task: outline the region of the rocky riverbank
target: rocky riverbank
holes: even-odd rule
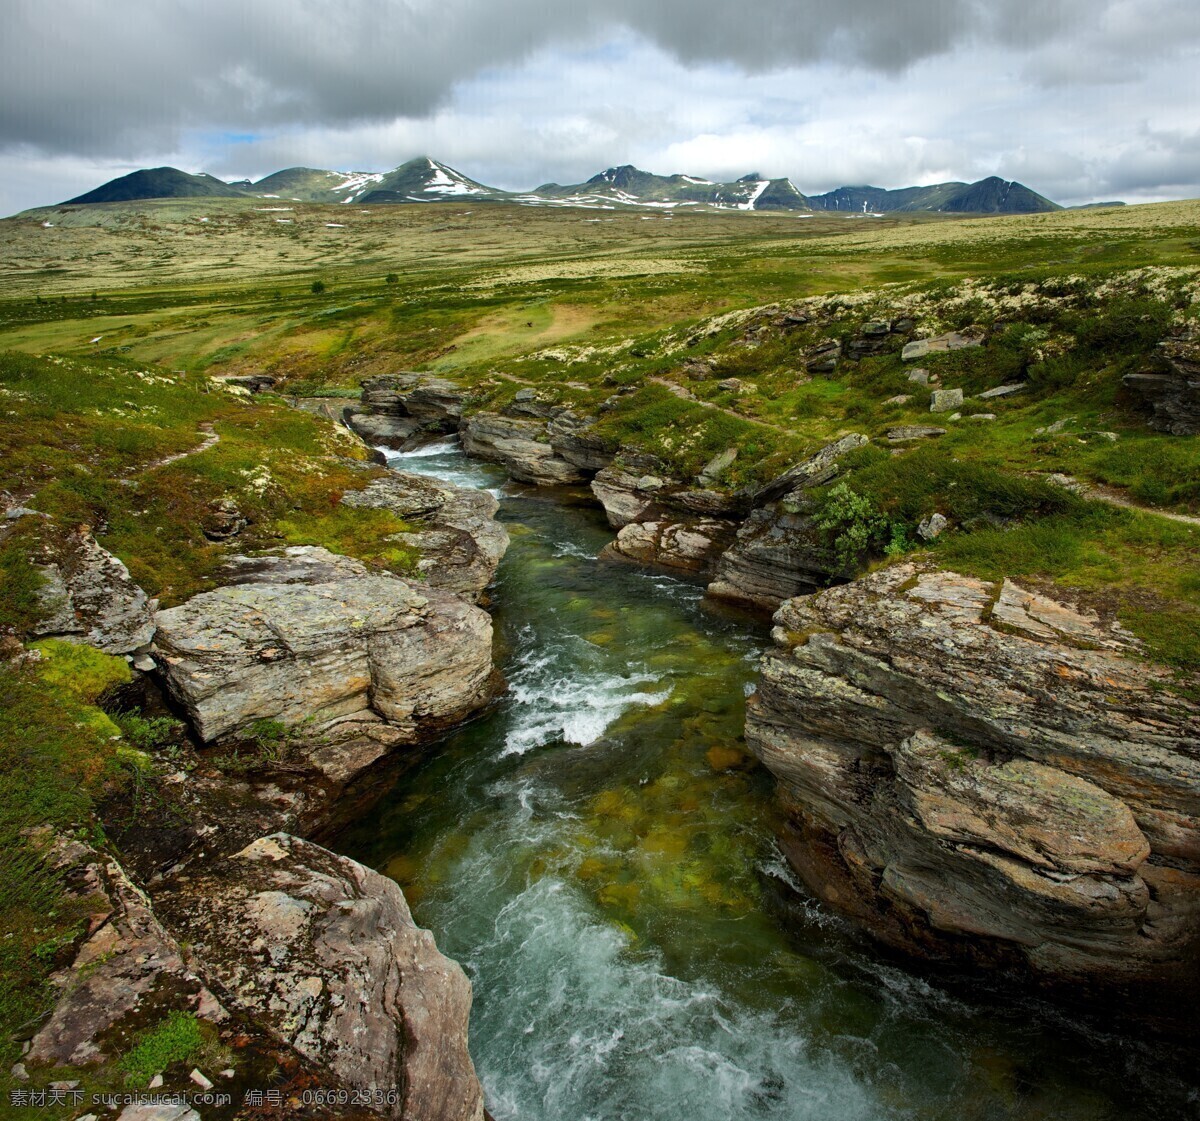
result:
[[[501,465],[515,481],[543,487],[588,486],[618,534],[602,555],[605,559],[639,564],[706,580],[710,597],[758,610],[772,611],[787,598],[852,575],[821,540],[805,492],[835,480],[840,458],[869,442],[857,433],[840,438],[762,486],[749,490],[723,487],[722,476],[737,456],[734,448],[713,459],[693,480],[676,478],[661,459],[629,447],[614,447],[592,430],[596,419],[544,401],[531,389],[521,389],[503,412],[468,412],[465,390],[456,399],[445,381],[406,373],[364,382],[361,410],[349,418],[354,429],[377,434],[387,429],[388,446],[409,446],[433,429],[413,430],[412,417],[426,413],[426,396],[433,393],[439,403],[436,431],[443,432],[456,423],[466,454]]]
[[[508,543],[491,495],[395,473],[342,496],[345,507],[392,510],[412,528],[406,543],[419,547],[418,578],[405,578],[311,545],[251,555],[229,551],[215,587],[164,610],[133,583],[125,567],[84,529],[65,533],[33,512],[14,516],[32,527],[22,538],[42,573],[42,618],[30,631],[126,656],[134,676],[108,704],[153,713],[160,690],[187,723],[190,740],[151,756],[133,754],[140,782],[123,786],[97,811],[120,855],[49,832],[38,843],[91,921],[52,981],[63,992],[48,1020],[30,1035],[14,1078],[40,1085],[60,1067],[113,1067],[152,1027],[180,1014],[238,1053],[227,1074],[198,1070],[193,1081],[236,1093],[279,1086],[293,1116],[352,1117],[369,1115],[471,1121],[483,1117],[482,1093],[465,1046],[471,987],[459,967],[438,953],[431,935],[415,926],[396,884],[297,835],[320,835],[412,761],[430,740],[488,704],[496,688],[490,616],[477,605]],[[359,1091],[346,1102],[314,1106],[301,1090]],[[157,811],[147,820],[145,790],[151,790]],[[235,1105],[203,1116],[240,1116]]]
[[[1120,989],[1132,1000],[1168,1011],[1181,992],[1195,989],[1199,942],[1193,918],[1200,896],[1200,706],[1171,690],[1172,675],[1139,659],[1136,639],[1104,612],[1010,580],[990,582],[906,563],[820,594],[788,600],[775,616],[775,651],[767,656],[747,720],[747,743],[776,777],[789,820],[784,850],[810,891],[890,945],[921,956],[1015,969],[1084,993]]]

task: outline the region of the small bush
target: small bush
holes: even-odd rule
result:
[[[867,555],[874,552],[883,552],[889,555],[899,555],[909,548],[904,526],[887,518],[866,496],[856,493],[844,481],[833,486],[822,496],[815,520],[817,524],[831,539],[832,546],[841,564],[846,567],[853,567]]]
[[[144,751],[154,751],[178,743],[184,726],[180,721],[168,716],[155,716],[147,717],[137,712],[120,712],[113,715],[113,719],[126,739],[134,746]]]
[[[311,287],[311,292],[316,295],[323,294],[326,290],[326,285],[323,280],[317,279],[312,282]]]

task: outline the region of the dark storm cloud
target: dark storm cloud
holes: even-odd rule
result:
[[[589,4],[535,0],[342,0],[152,0],[137,4],[84,0],[59,0],[53,5],[7,0],[0,51],[0,144],[57,152],[126,156],[170,147],[183,129],[264,131],[288,125],[333,125],[425,116],[443,102],[455,84],[491,66],[510,64],[547,45],[584,42],[622,25],[646,36],[685,63],[726,62],[751,72],[829,59],[891,73],[964,44],[986,43],[1048,51],[1046,66],[1053,70],[1055,38],[1082,25],[1095,28],[1126,0],[923,0],[764,0],[748,5],[722,0],[604,0]],[[1191,9],[1183,0],[1150,0],[1160,9],[1157,39],[1170,34],[1170,19]]]

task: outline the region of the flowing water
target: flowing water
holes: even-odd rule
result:
[[[709,611],[696,586],[593,559],[612,534],[596,511],[504,485],[504,475],[443,443],[393,460],[393,465],[499,493],[512,542],[494,590],[498,656],[510,688],[496,708],[451,736],[372,813],[338,840],[338,847],[401,883],[419,922],[435,932],[440,949],[463,964],[475,986],[470,1048],[497,1121],[663,1121],[933,1119],[951,1121],[1115,1119],[1189,1116],[1188,1072],[1152,1068],[1152,1052],[1120,1037],[1082,1033],[1048,1016],[941,986],[889,961],[797,890],[772,841],[777,822],[768,776],[751,764],[741,740],[744,706],[767,635],[765,625]]]

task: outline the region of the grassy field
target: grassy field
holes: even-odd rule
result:
[[[721,213],[670,215],[452,204],[362,208],[251,200],[170,200],[143,204],[45,209],[0,222],[5,298],[0,304],[0,392],[11,404],[0,453],[4,489],[62,518],[92,524],[151,591],[171,601],[202,586],[221,551],[200,533],[205,502],[219,492],[249,513],[254,543],[314,540],[405,569],[401,526],[347,525],[335,497],[365,478],[329,458],[362,453],[329,443],[328,431],[270,401],[238,399],[213,389],[212,374],[269,372],[291,393],[351,392],[364,376],[414,367],[450,375],[471,388],[476,407],[501,407],[523,386],[592,414],[619,388],[598,426],[610,442],[652,450],[684,477],[730,446],[739,450],[725,484],[759,484],[819,445],[853,430],[874,440],[846,483],[868,504],[870,525],[842,532],[868,541],[867,558],[916,546],[915,525],[934,510],[951,516],[958,530],[936,546],[947,562],[992,572],[1003,566],[1129,600],[1129,618],[1163,617],[1195,629],[1199,571],[1194,528],[1078,500],[1041,477],[1054,472],[1116,489],[1138,505],[1184,514],[1200,513],[1200,459],[1196,439],[1155,434],[1121,388],[1121,375],[1142,366],[1160,338],[1195,321],[1200,270],[1200,202],[982,219]],[[930,388],[910,382],[896,348],[811,378],[804,360],[822,340],[851,341],[868,319],[911,317],[922,332],[972,328],[988,333],[987,346],[932,357],[921,365],[967,398],[944,438],[895,458],[884,436],[893,425],[930,423]],[[810,323],[787,333],[772,329],[767,304],[803,309]],[[1181,665],[1199,659],[1192,643],[1154,640]],[[982,400],[975,395],[1014,379],[1028,386],[1018,397]],[[199,443],[205,429],[221,439],[204,453],[156,465]]]

